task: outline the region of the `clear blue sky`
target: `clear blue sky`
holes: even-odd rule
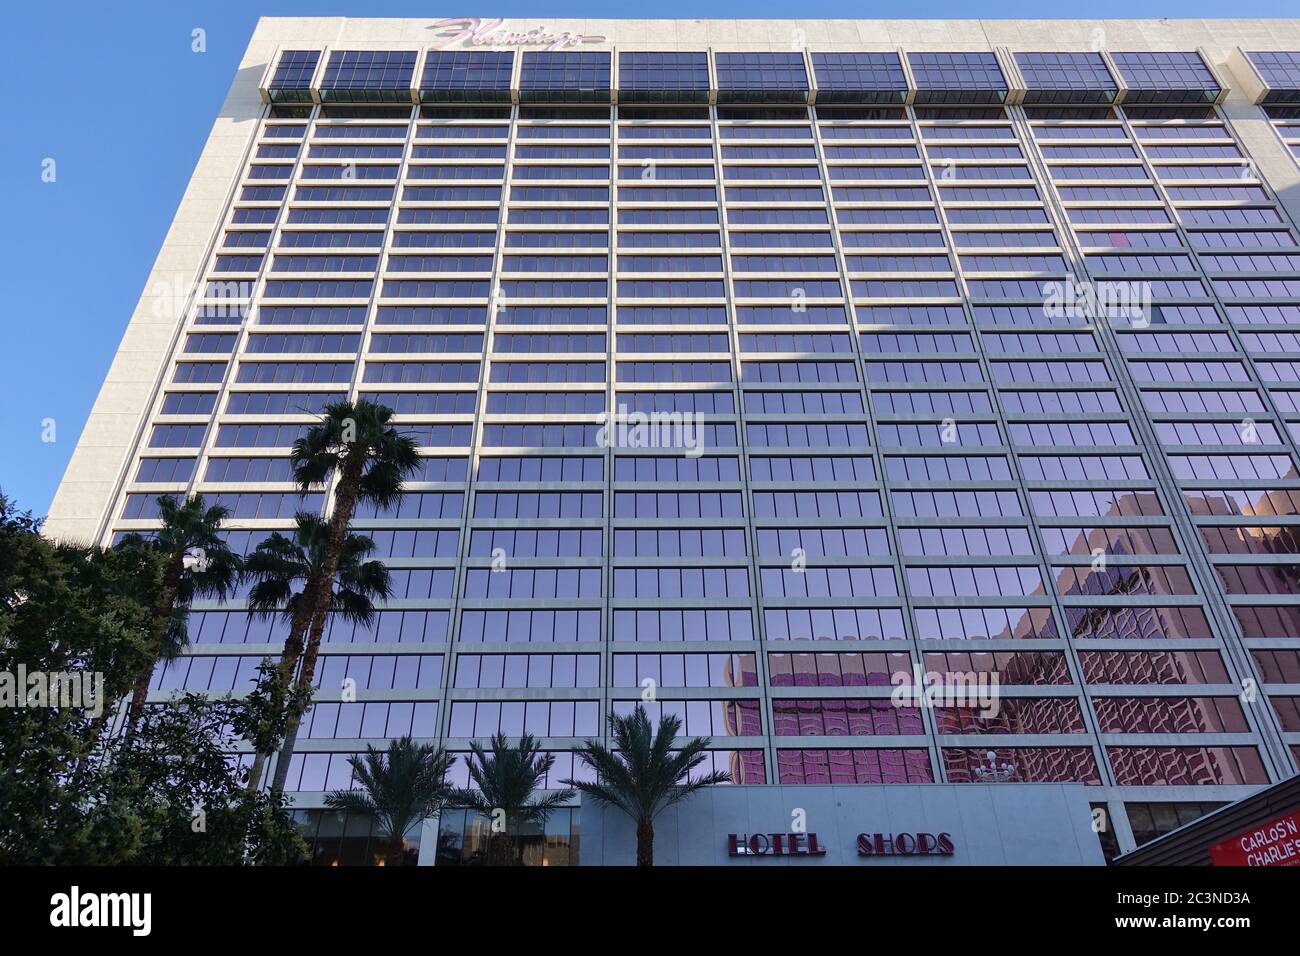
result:
[[[0,51],[10,77],[0,144],[0,282],[6,308],[0,345],[0,489],[40,515],[46,512],[256,20],[261,15],[580,17],[584,16],[878,18],[1008,17],[1296,17],[1296,0],[1181,0],[1060,0],[1032,3],[1021,0],[879,0],[870,4],[817,0],[795,4],[758,0],[660,0],[652,5],[559,0],[460,5],[443,3],[215,0],[207,3],[137,0],[124,4],[35,0],[6,9]],[[206,30],[207,52],[191,52],[191,31],[198,26]],[[56,182],[42,182],[42,164],[48,157],[56,161]],[[42,441],[42,422],[54,419],[55,441]]]

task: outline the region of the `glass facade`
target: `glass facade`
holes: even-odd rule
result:
[[[327,62],[320,90],[322,102],[373,102],[408,101],[417,55],[414,51],[360,51],[334,51]]]
[[[930,103],[1000,102],[1006,97],[1007,85],[995,54],[991,52],[910,52],[908,56],[916,87],[916,101]]]
[[[811,57],[818,89],[818,103],[849,102],[904,102],[909,87],[899,55],[895,53],[814,53]]]
[[[1256,51],[1245,54],[1251,64],[1271,91],[1264,102],[1300,102],[1300,52]]]
[[[1198,52],[1143,52],[1117,52],[1110,55],[1130,91],[1125,102],[1162,103],[1212,102],[1221,91],[1217,81]]]
[[[716,53],[714,58],[717,81],[717,101],[740,103],[779,103],[804,101],[809,88],[807,68],[803,52]]]
[[[196,491],[233,509],[231,544],[243,552],[324,497],[298,498],[288,478],[287,449],[326,401],[362,397],[393,406],[424,459],[399,506],[357,515],[392,571],[396,593],[368,629],[333,621],[322,646],[319,700],[302,732],[289,783],[310,808],[324,790],[350,784],[346,755],[406,732],[463,754],[472,738],[532,732],[557,756],[552,783],[579,772],[570,751],[650,691],[652,715],[676,713],[736,784],[977,782],[1009,763],[1010,782],[1084,782],[1115,810],[1140,805],[1147,834],[1170,806],[1291,775],[1300,733],[1294,688],[1300,684],[1300,254],[1294,225],[1213,100],[1220,89],[1196,53],[1111,53],[1129,92],[1126,100],[1097,53],[1014,53],[1028,93],[1016,104],[994,52],[906,52],[912,90],[897,53],[712,52],[429,52],[413,94],[416,53],[329,53],[318,104],[268,105],[111,518],[109,534],[152,527],[155,495]],[[158,672],[153,691],[244,689],[261,655],[278,653],[284,626],[251,619],[239,598],[194,606],[191,653]],[[999,681],[999,707],[898,702],[895,675],[926,671]],[[438,833],[438,858],[472,863],[482,828],[463,814]],[[535,836],[536,861],[564,863],[577,847],[576,813]],[[320,854],[380,852],[326,816],[311,819]],[[273,85],[298,90],[316,59],[285,52]],[[398,92],[425,105],[334,106],[328,93],[377,102]],[[356,679],[357,701],[338,699],[343,679]],[[668,426],[689,432],[686,442],[659,441]],[[516,104],[505,100],[519,56]]]
[[[310,92],[312,81],[320,56],[320,50],[289,50],[282,53],[268,85],[270,97],[275,102],[311,102]]]
[[[430,51],[427,55],[420,85],[420,97],[423,102],[455,101],[486,102],[509,102],[514,61],[514,52]]]
[[[606,52],[524,52],[519,91],[521,100],[536,102],[610,102],[611,55]]]
[[[618,96],[621,103],[654,102],[693,103],[707,103],[710,86],[708,55],[703,52],[625,52],[619,58]]]
[[[1108,103],[1114,100],[1118,92],[1117,85],[1100,53],[1027,52],[1015,54],[1015,63],[1025,82],[1027,92],[1024,101],[1029,104]]]

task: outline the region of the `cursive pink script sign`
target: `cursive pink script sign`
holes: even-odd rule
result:
[[[466,46],[541,46],[553,51],[589,42],[604,42],[607,38],[602,35],[587,35],[570,32],[554,32],[544,26],[523,32],[504,29],[504,18],[459,17],[440,20],[431,25],[431,29],[438,31],[435,49],[444,50],[462,43]]]

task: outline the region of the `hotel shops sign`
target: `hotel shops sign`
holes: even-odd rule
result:
[[[955,844],[950,833],[899,832],[891,834],[883,833],[859,833],[856,838],[857,856],[870,858],[893,857],[955,856]],[[814,832],[800,833],[779,833],[727,834],[728,855],[732,857],[804,857],[825,856],[827,851]]]
[[[556,31],[544,26],[525,31],[507,29],[502,18],[457,17],[437,21],[429,27],[436,32],[434,49],[447,50],[458,47],[539,47],[548,50],[560,50],[585,44],[605,42],[607,38],[602,35],[588,35],[565,31]]]

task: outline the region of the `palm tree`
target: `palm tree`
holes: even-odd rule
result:
[[[295,527],[290,537],[273,531],[244,562],[244,576],[256,581],[248,595],[249,610],[257,616],[267,617],[278,614],[287,618],[293,627],[304,621],[309,610],[306,587],[321,574],[326,562],[331,530],[324,518],[307,512],[299,512],[295,517]],[[337,564],[330,605],[319,620],[307,621],[318,642],[328,613],[334,613],[353,623],[368,626],[373,620],[375,599],[386,599],[392,593],[388,570],[381,561],[366,559],[376,549],[373,540],[365,536],[350,534],[344,537],[341,561]],[[277,790],[282,790],[295,743],[298,722],[290,721],[276,773]],[[260,782],[262,768],[269,754],[258,753],[248,780],[250,788],[256,788]],[[293,674],[282,658],[278,669],[285,683],[273,685],[277,690],[285,686]],[[309,677],[306,683],[299,681],[299,687],[309,691],[315,678]],[[303,589],[297,589],[297,582],[304,582]]]
[[[540,752],[539,742],[530,734],[522,735],[517,747],[510,746],[504,734],[498,733],[491,738],[489,753],[478,740],[471,742],[467,763],[468,774],[477,789],[459,790],[452,798],[451,805],[475,811],[490,821],[491,831],[487,841],[487,860],[493,865],[523,865],[523,845],[514,838],[526,825],[543,825],[551,812],[572,799],[576,793],[569,789],[554,792],[548,795],[535,795],[555,762],[555,754]]]
[[[409,735],[390,741],[386,753],[368,745],[366,755],[349,757],[349,762],[361,789],[330,792],[324,803],[329,809],[353,812],[370,816],[378,823],[381,833],[392,841],[387,860],[388,865],[400,866],[404,863],[406,833],[426,819],[439,813],[455,791],[446,779],[454,758],[442,749],[423,744],[415,745]]]
[[[304,663],[297,685],[309,686],[319,645],[319,632],[314,632],[303,650],[303,639],[308,626],[326,613],[335,576],[344,552],[344,542],[352,519],[359,503],[372,503],[382,510],[391,506],[402,496],[404,479],[418,468],[420,461],[414,441],[391,426],[392,409],[364,400],[353,403],[344,401],[326,405],[321,420],[294,443],[290,455],[295,480],[302,495],[325,483],[333,473],[337,475],[324,560],[317,574],[308,580],[304,589],[309,607],[306,623],[291,630],[290,639],[285,645],[290,670],[297,665],[297,654],[303,653]]]
[[[570,780],[562,781],[603,804],[614,807],[631,817],[636,824],[637,866],[653,866],[654,819],[661,811],[703,788],[728,781],[731,775],[720,770],[691,778],[690,772],[706,760],[710,739],[696,737],[674,750],[673,745],[681,725],[681,719],[671,714],[662,716],[654,733],[644,708],[638,703],[633,712],[624,718],[611,713],[609,721],[615,749],[611,751],[595,740],[587,740],[575,754],[597,774],[594,782]]]
[[[128,728],[142,713],[156,662],[173,660],[188,647],[187,618],[192,600],[198,596],[224,598],[232,591],[240,575],[241,561],[229,548],[219,532],[230,511],[221,505],[207,506],[201,494],[181,500],[170,494],[157,498],[161,528],[151,536],[128,534],[118,544],[119,548],[149,548],[163,555],[166,562],[162,589],[159,594],[155,627],[146,650],[147,658],[137,677],[128,713]]]
[[[305,580],[301,598],[293,613],[278,671],[280,680],[286,683],[297,673],[292,689],[299,695],[309,692],[327,614],[334,599],[334,582],[345,554],[349,526],[358,503],[371,503],[384,510],[400,499],[404,479],[420,465],[415,441],[391,427],[392,409],[364,400],[353,403],[346,401],[326,404],[320,421],[294,443],[290,453],[295,482],[303,495],[338,475],[322,560]],[[289,714],[286,740],[291,746],[302,714]],[[286,759],[277,768],[273,789],[282,790],[288,767]]]

